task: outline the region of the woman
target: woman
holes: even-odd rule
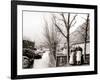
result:
[[[82,62],[81,63],[82,59],[82,48],[78,46],[76,50],[76,61],[79,66]]]
[[[74,46],[71,50],[70,58],[69,63],[69,64],[74,65],[76,60],[75,54],[76,56],[76,50]]]

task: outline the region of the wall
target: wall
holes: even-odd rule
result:
[[[0,41],[0,55],[1,53],[0,58],[0,80],[10,80],[10,68],[11,62],[10,64],[11,58],[11,54],[10,56],[11,52],[10,48],[11,46],[11,38],[10,40],[11,36],[11,24],[10,26],[11,22],[11,21],[10,4],[11,6],[10,1],[11,0],[0,0],[0,38],[1,36]],[[77,76],[73,76],[61,77],[49,78],[33,79],[30,80],[100,80],[100,74],[97,75],[93,75]],[[98,10],[99,8],[98,14],[100,14],[100,5],[99,6],[100,0],[41,0],[39,1],[54,2],[69,3],[73,3],[78,4],[76,3],[81,4],[93,4],[98,5]],[[98,61],[98,67],[100,67],[100,54],[98,54],[98,58],[99,56]],[[99,51],[98,53],[100,52],[99,47],[100,49],[100,45],[98,45],[98,51]],[[100,21],[100,15],[98,17],[98,21]],[[100,41],[100,37],[99,35],[98,41]],[[100,34],[100,31],[98,31],[98,34]],[[100,27],[99,28],[98,26],[98,30],[100,30]],[[99,70],[99,74],[100,73],[100,69],[97,70]],[[100,25],[100,24],[99,22],[99,27]],[[97,43],[100,44],[100,42]],[[40,0],[35,0],[38,1]],[[28,80],[30,79],[25,79]]]
[[[79,43],[81,44],[73,44],[72,47],[76,47],[79,46],[83,49],[82,54],[84,54],[84,43]],[[86,48],[86,54],[89,54],[90,52],[90,42],[89,42],[85,45],[87,45]]]

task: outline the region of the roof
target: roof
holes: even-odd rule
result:
[[[70,43],[71,45],[75,44],[79,44],[84,43],[85,30],[83,28],[85,27],[85,23],[84,23],[78,27],[75,31],[70,34]],[[90,29],[88,27],[87,36],[88,34],[87,41],[88,42],[90,42]],[[90,27],[90,26],[89,25],[89,27]]]

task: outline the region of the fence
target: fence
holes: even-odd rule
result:
[[[57,61],[56,65],[57,67],[62,66],[64,66],[67,62],[67,56],[65,55],[57,55],[56,58],[57,59],[56,63]]]

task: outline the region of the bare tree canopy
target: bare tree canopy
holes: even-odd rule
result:
[[[66,51],[67,55],[67,63],[69,63],[69,55],[70,49],[69,42],[70,28],[75,25],[76,22],[75,19],[77,15],[76,13],[73,17],[72,19],[71,17],[71,13],[60,13],[59,15],[62,17],[59,19],[60,18],[54,15],[53,16],[55,25],[58,29],[61,34],[66,38],[67,48],[67,53]],[[63,30],[61,27],[65,27],[65,33]],[[60,21],[59,22],[59,20],[60,20]],[[62,23],[61,24],[61,22],[62,22]]]
[[[44,33],[43,34],[45,38],[45,44],[49,46],[53,46],[51,45],[54,43],[58,44],[59,43],[61,39],[60,35],[58,35],[58,33],[57,29],[53,23],[53,21],[51,25],[50,26],[45,18],[44,19],[45,25],[44,29]]]

